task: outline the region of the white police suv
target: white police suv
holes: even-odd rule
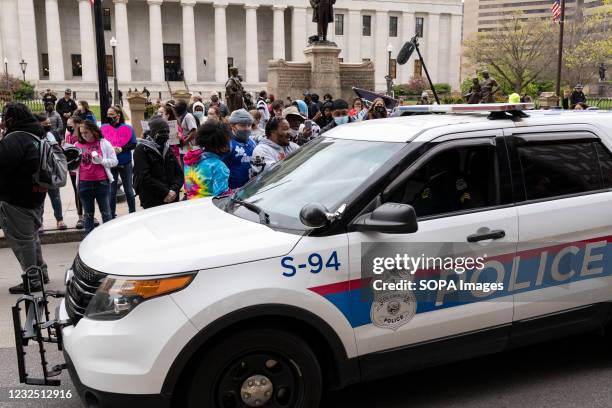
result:
[[[609,243],[612,236],[612,112],[522,112],[524,105],[430,106],[427,111],[447,113],[374,120],[337,127],[307,145],[229,197],[184,202],[137,213],[103,225],[88,236],[66,278],[67,291],[58,311],[66,365],[85,405],[92,407],[318,407],[322,390],[527,344],[608,325],[612,311],[612,260]],[[369,294],[372,278],[363,269],[363,249],[366,244],[414,244],[417,248],[456,243],[488,253],[482,269],[464,274],[473,283],[497,283],[498,289],[490,292],[470,286],[466,297],[442,287],[428,287],[429,293],[415,296],[391,292]]]

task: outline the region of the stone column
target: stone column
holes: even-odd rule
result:
[[[16,0],[5,0],[3,4],[4,8],[0,14],[0,30],[2,34],[3,46],[4,51],[0,63],[0,71],[3,75],[5,70],[4,62],[4,58],[7,58],[8,62],[8,71],[10,75],[18,76],[17,74],[21,75],[18,64],[20,55],[19,38],[19,24],[16,4]]]
[[[410,40],[415,34],[415,14],[412,12],[404,12],[402,16],[402,42]],[[400,82],[403,83],[407,83],[410,79],[413,74],[414,62],[414,56],[412,56],[406,64],[402,66],[398,65]],[[416,55],[416,51],[414,54]]]
[[[65,77],[62,46],[58,5],[57,0],[46,0],[45,5],[46,28],[47,38],[47,46],[49,66],[49,81],[64,81]]]
[[[274,15],[273,22],[273,59],[286,59],[285,50],[285,35],[284,12],[287,7],[284,5],[276,5],[272,7]]]
[[[85,82],[97,82],[97,67],[96,48],[93,42],[95,41],[92,12],[92,6],[89,0],[78,0],[79,4],[79,19],[82,67],[82,80]]]
[[[197,73],[196,42],[194,15],[195,0],[181,0],[183,24],[183,48],[182,52],[183,60],[183,68],[185,81],[190,82],[197,82]]]
[[[129,37],[128,26],[127,9],[126,5],[129,0],[112,0],[115,4],[115,36],[117,41],[116,54],[117,59],[116,64],[118,81],[124,83],[131,82],[131,59]]]
[[[429,73],[434,84],[438,82],[438,63],[439,59],[438,56],[439,46],[438,48],[439,37],[440,15],[436,13],[430,13],[426,21],[427,27],[426,38],[427,50],[424,57]]]
[[[450,28],[450,42],[451,40],[450,49],[449,72],[449,83],[453,90],[459,90],[460,86],[461,47],[462,27],[462,15],[454,14],[451,15]]]
[[[306,17],[307,15],[305,7],[293,7],[292,22],[292,54],[291,61],[302,62],[304,61],[304,56],[303,51],[307,44],[307,38],[308,36],[306,28]]]
[[[147,0],[149,7],[150,48],[150,59],[151,81],[154,82],[163,82],[165,79],[165,75],[163,49],[163,40],[162,23],[161,6],[164,0]]]
[[[215,39],[214,38],[215,50],[215,81],[225,83],[228,77],[227,66],[228,53],[227,46],[226,8],[227,4],[214,3],[215,13],[215,29],[214,33]]]
[[[348,46],[348,54],[349,62],[354,63],[360,63],[362,60],[361,52],[362,26],[362,17],[361,10],[357,10],[349,9],[348,14],[348,34],[347,38]]]
[[[33,0],[18,0],[19,28],[21,51],[21,57],[27,62],[26,79],[35,81],[39,80],[38,47],[37,42],[35,18]]]
[[[246,16],[246,83],[259,83],[259,63],[258,40],[257,13],[258,5],[254,4],[245,4]]]
[[[385,77],[388,73],[389,67],[389,60],[387,48],[389,40],[388,33],[389,35],[389,16],[387,11],[381,10],[376,10],[375,31],[375,54],[374,52],[376,74],[375,72],[375,82],[378,84],[377,89],[382,89],[380,84],[385,84],[384,90],[386,88],[386,84]]]

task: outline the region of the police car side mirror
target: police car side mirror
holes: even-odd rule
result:
[[[385,203],[370,213],[365,214],[359,217],[352,222],[351,226],[354,230],[361,231],[374,231],[384,233],[413,233],[418,230],[418,226],[416,213],[413,207],[407,204],[391,203]]]
[[[311,203],[305,205],[300,212],[300,220],[302,224],[308,227],[315,228],[319,228],[324,226],[328,224],[329,218],[329,213],[328,209],[324,206],[318,203]]]

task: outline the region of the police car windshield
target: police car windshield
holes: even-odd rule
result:
[[[336,139],[321,137],[302,147],[291,156],[254,179],[235,195],[236,199],[244,200],[256,205],[269,215],[269,226],[286,229],[305,230],[299,219],[300,210],[308,203],[320,203],[332,212],[337,210],[360,185],[396,153],[404,147],[406,143],[397,143]],[[240,217],[252,219],[254,214],[239,206],[232,206],[227,209]]]

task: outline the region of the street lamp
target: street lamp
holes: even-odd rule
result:
[[[9,77],[8,72],[8,58],[5,57],[4,59],[5,75],[7,87],[7,92],[10,92],[11,90]]]
[[[113,67],[114,81],[113,100],[113,104],[116,105],[118,104],[118,81],[117,77],[116,60],[116,52],[117,40],[113,36],[110,41],[110,44],[112,48],[113,56]]]
[[[387,83],[387,92],[388,96],[393,96],[393,88],[392,67],[392,58],[393,46],[390,42],[387,47],[388,57],[388,74],[385,79],[386,79]]]
[[[22,58],[21,62],[19,63],[20,65],[23,76],[23,80],[25,83],[26,78],[25,77],[25,73],[28,65],[26,61]]]

